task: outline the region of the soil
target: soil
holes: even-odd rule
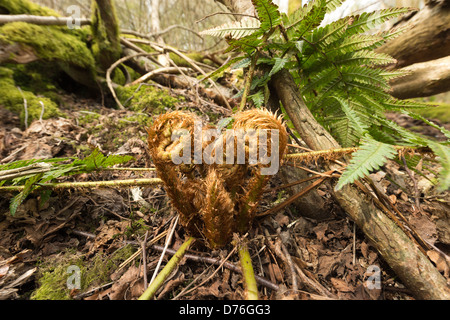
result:
[[[150,245],[143,256],[140,250],[146,238],[148,243],[171,228],[175,214],[162,186],[139,188],[120,188],[61,191],[53,192],[51,198],[42,205],[39,194],[33,194],[20,206],[15,216],[9,214],[9,203],[13,194],[0,194],[0,299],[77,299],[96,300],[137,299],[144,291],[144,264],[146,264],[147,279],[151,279],[165,241],[165,236]],[[287,299],[321,299],[408,300],[414,298],[353,223],[336,207],[330,220],[318,221],[303,217],[300,209],[288,207],[272,215],[256,219],[247,237],[256,274],[269,282],[258,286],[260,298],[264,300]],[[0,164],[22,159],[75,156],[83,157],[96,147],[106,154],[127,154],[134,157],[127,167],[149,167],[153,164],[147,154],[145,120],[132,111],[105,108],[97,101],[65,95],[64,111],[68,117],[33,122],[27,129],[22,128],[17,116],[0,107]],[[449,266],[434,254],[438,252],[447,257],[450,253],[450,204],[448,194],[437,193],[435,186],[427,179],[434,176],[419,163],[416,168],[422,175],[416,173],[411,177],[402,164],[393,161],[371,177],[403,214],[411,226],[430,244],[437,249],[428,255],[443,275],[449,279]],[[189,254],[171,275],[156,295],[156,299],[210,300],[215,299],[245,299],[242,275],[230,268],[222,268],[215,274],[217,267],[207,258],[224,259],[233,249],[232,243],[219,250],[212,250],[199,238],[190,249]],[[63,180],[90,181],[155,177],[155,172],[106,171],[69,177]],[[282,184],[278,177],[273,177],[258,210],[262,212],[287,198],[286,191],[273,191]],[[405,127],[412,126],[423,133],[441,139],[440,135],[419,122],[396,115],[389,116]],[[81,288],[68,286],[69,267],[76,265],[81,271]],[[169,248],[177,249],[187,237],[181,226],[177,225]],[[199,110],[195,97],[186,94],[186,99],[176,107]],[[217,115],[218,109],[210,109],[211,104],[203,103],[200,109],[205,116],[205,110]],[[237,253],[228,257],[228,262],[239,266]],[[318,192],[323,197],[330,199],[329,191],[319,187]],[[303,275],[294,282],[292,269],[300,270]]]

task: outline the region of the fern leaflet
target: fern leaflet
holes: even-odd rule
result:
[[[386,163],[387,159],[393,159],[397,152],[393,146],[371,139],[367,139],[361,146],[360,149],[353,153],[350,163],[340,178],[334,190],[340,190],[343,186],[367,175],[373,170],[377,170]]]

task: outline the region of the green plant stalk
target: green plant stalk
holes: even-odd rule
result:
[[[180,247],[174,255],[153,281],[139,298],[138,300],[151,300],[154,296],[156,292],[161,286],[177,265],[195,239],[196,238],[189,237]]]
[[[36,185],[36,190],[46,190],[50,189],[55,190],[83,188],[90,188],[113,187],[143,186],[162,184],[162,180],[158,178],[150,178],[148,179],[131,179],[123,180],[101,181],[75,182],[49,183],[41,184]],[[5,192],[12,192],[17,191],[19,192],[23,190],[25,186],[4,186],[0,188],[0,193]]]
[[[248,74],[245,81],[245,85],[242,97],[240,104],[239,111],[243,111],[246,105],[247,99],[247,97],[250,92],[251,85],[255,69],[260,53],[259,48],[253,55],[251,60],[251,64],[249,68]],[[268,33],[264,34],[263,39],[262,37],[262,42],[265,43],[275,30],[276,29],[271,29]]]
[[[248,94],[249,94],[253,77],[253,74],[255,69],[259,54],[259,52],[256,52],[254,56],[252,58],[251,63],[247,76],[245,80],[245,85],[241,101],[239,111],[243,111],[246,105],[247,99]]]
[[[257,284],[254,272],[250,255],[246,244],[241,242],[238,246],[238,250],[242,272],[244,278],[246,293],[246,300],[258,300],[258,293]]]

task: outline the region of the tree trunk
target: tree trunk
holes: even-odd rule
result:
[[[389,68],[401,68],[415,63],[427,61],[447,56],[450,52],[450,1],[446,0],[429,0],[424,8],[408,18],[408,20],[402,21],[394,27],[401,27],[408,24],[409,29],[396,38],[388,42],[376,50],[382,52],[390,55],[397,59],[397,63]]]
[[[406,99],[418,97],[425,97],[449,91],[450,89],[450,56],[438,59],[414,64],[401,69],[410,72],[410,74],[400,78],[390,80],[391,90],[390,94],[399,99]]]
[[[92,47],[92,50],[97,61],[101,68],[105,71],[116,61],[121,57],[121,50],[118,21],[116,16],[114,4],[111,0],[93,0],[92,5],[93,6],[92,10],[93,14],[91,27],[94,38],[94,43]]]
[[[151,23],[151,33],[155,34],[159,33],[161,29],[160,25],[159,8],[159,4],[160,0],[151,0],[151,13],[150,17]],[[159,63],[163,66],[169,66],[170,64],[168,57],[168,53],[164,53],[166,54],[160,54],[157,58]],[[162,44],[164,44],[164,41],[161,35],[157,35],[155,39],[157,43]]]

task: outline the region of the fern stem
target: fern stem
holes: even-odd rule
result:
[[[285,159],[290,160],[290,159],[295,160],[303,160],[310,161],[315,160],[319,158],[322,158],[326,160],[334,160],[338,157],[341,157],[347,154],[353,153],[360,149],[359,147],[350,147],[346,148],[339,148],[324,150],[313,151],[298,153],[291,153],[285,155]],[[393,147],[399,152],[414,151],[420,151],[421,147],[401,146],[394,145]]]
[[[183,257],[187,250],[195,239],[196,238],[189,237],[180,247],[174,255],[169,261],[166,265],[156,277],[154,280],[145,291],[139,298],[138,300],[151,300],[154,296],[156,292],[162,285],[167,278],[172,272],[179,262]]]
[[[253,75],[256,65],[257,60],[258,60],[259,53],[257,50],[251,60],[251,63],[247,76],[245,80],[245,85],[240,105],[239,111],[243,111],[246,105],[247,99],[248,94],[249,94],[253,77]]]
[[[84,188],[118,187],[139,186],[157,185],[162,183],[162,180],[158,178],[150,178],[148,179],[131,179],[123,180],[101,181],[75,182],[49,183],[41,184],[37,184],[35,190],[46,190],[50,189],[54,190]],[[24,188],[24,186],[2,186],[0,189],[0,193],[5,192],[12,192],[16,191],[21,192]]]
[[[258,293],[257,284],[252,263],[250,254],[247,247],[246,243],[242,241],[238,245],[238,250],[242,272],[244,278],[246,293],[246,300],[258,300]]]
[[[157,169],[155,168],[141,168],[125,167],[121,167],[113,168],[109,167],[107,168],[101,168],[96,170],[101,171],[140,171],[149,172],[154,171]]]
[[[259,57],[260,52],[258,48],[252,57],[251,62],[251,64],[249,68],[249,71],[246,78],[245,85],[242,98],[241,101],[239,111],[243,111],[246,105],[247,99],[247,97],[250,92],[251,85],[255,68]],[[262,43],[266,43],[268,39],[272,34],[275,30],[276,29],[272,29],[268,32],[263,35],[262,39]]]

